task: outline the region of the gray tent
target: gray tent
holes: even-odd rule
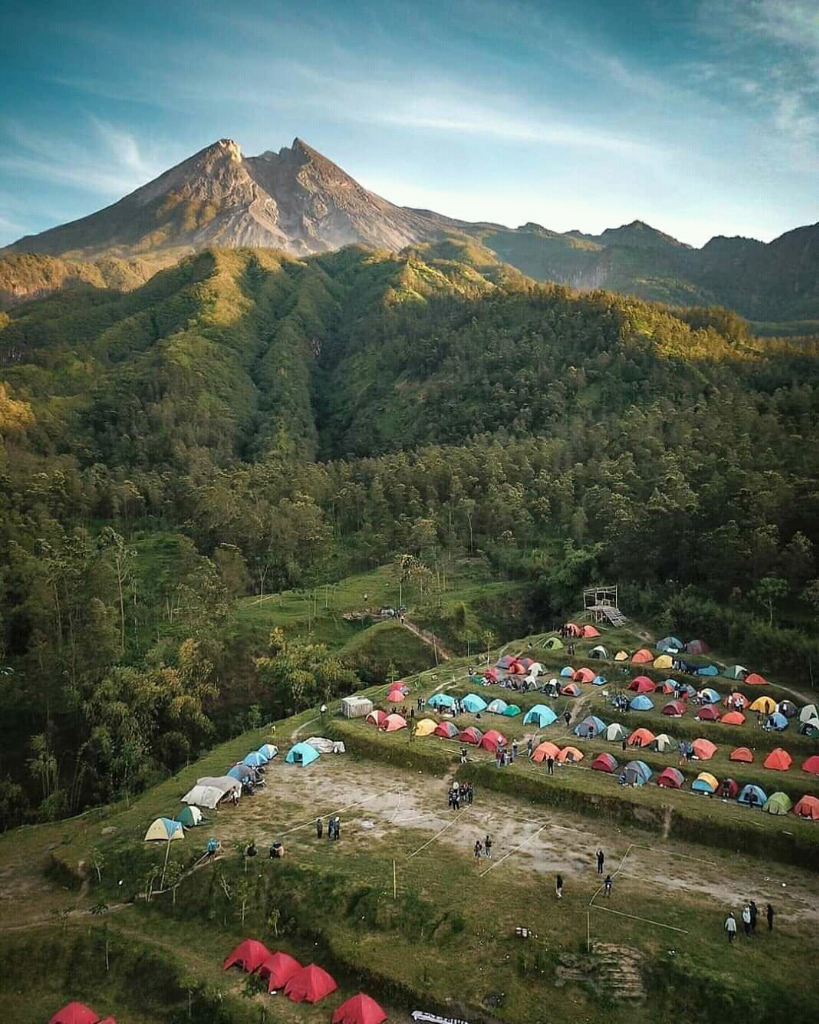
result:
[[[610,741],[614,742],[618,742],[627,736],[627,731],[622,724],[615,722],[608,726],[605,731],[605,738]]]

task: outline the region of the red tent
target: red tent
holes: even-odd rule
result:
[[[815,820],[819,820],[819,799],[810,795],[804,795],[797,803],[793,809],[793,813],[799,816]]]
[[[657,785],[668,788],[681,788],[684,782],[684,777],[680,771],[674,767],[668,766],[659,775],[657,779]]]
[[[746,747],[740,747],[733,750],[729,756],[729,759],[733,761],[748,763],[752,763],[754,759],[752,751]]]
[[[744,683],[751,685],[767,685],[767,681],[764,677],[757,673],[752,673],[745,678]]]
[[[387,716],[383,710],[375,709],[366,716],[366,721],[371,723],[379,727]]]
[[[581,691],[575,682],[571,682],[561,688],[560,694],[565,696],[576,697],[580,696]]]
[[[635,677],[629,684],[627,689],[640,693],[650,693],[655,691],[655,684],[651,679],[643,675]]]
[[[710,652],[710,648],[707,643],[700,639],[695,639],[686,644],[685,647],[687,653],[694,654],[704,654]]]
[[[569,622],[564,627],[565,634],[569,637],[578,638],[582,636],[582,631],[580,627],[573,622]]]
[[[819,755],[812,755],[805,760],[802,765],[802,770],[812,774],[819,774]]]
[[[720,786],[717,792],[719,796],[734,799],[736,798],[740,790],[739,784],[733,778],[725,778],[720,784]]]
[[[599,631],[595,627],[591,625],[585,625],[582,629],[582,636],[585,638],[595,638],[601,635]]]
[[[457,736],[459,729],[452,721],[441,721],[432,734],[444,738],[451,739]]]
[[[314,963],[302,968],[293,975],[286,984],[284,991],[292,1001],[315,1003],[326,997],[337,988],[336,981],[325,971]]]
[[[775,770],[788,771],[792,763],[792,759],[789,753],[781,748],[776,748],[769,753],[764,762],[764,767]]]
[[[716,705],[706,705],[697,712],[695,716],[697,719],[705,721],[716,721],[720,719],[720,712]]]
[[[646,728],[638,728],[628,737],[628,746],[641,747],[647,746],[654,741],[655,737],[653,733]]]
[[[597,674],[590,669],[585,667],[577,670],[574,674],[573,679],[578,682],[583,683],[591,683]]]
[[[498,745],[504,746],[507,742],[506,737],[496,730],[488,730],[483,736],[479,745],[484,749],[493,753],[496,752]]]
[[[100,1019],[97,1013],[84,1004],[75,1001],[69,1003],[51,1017],[48,1024],[98,1024]]]
[[[745,716],[739,711],[732,711],[723,715],[720,719],[721,724],[725,724],[737,726],[744,724],[745,720]]]
[[[232,966],[237,965],[247,972],[252,973],[258,969],[262,964],[273,955],[264,944],[256,940],[248,939],[239,944],[226,959],[223,963],[223,969],[227,970]]]
[[[359,993],[340,1005],[332,1015],[332,1024],[380,1024],[387,1019],[387,1015],[379,1004],[366,994]]]
[[[640,664],[654,661],[654,655],[648,650],[644,648],[637,651],[631,658],[632,663]]]
[[[459,741],[475,745],[479,745],[482,738],[482,734],[480,730],[473,726],[465,729],[458,736]]]
[[[717,749],[716,745],[706,739],[698,738],[692,744],[694,754],[701,760],[708,760],[713,756]]]
[[[679,700],[672,700],[663,707],[662,712],[664,715],[677,716],[682,716],[685,712],[685,704]]]
[[[486,669],[484,673],[484,677],[489,679],[493,681],[497,681],[498,676],[498,672],[496,668],[492,667]]]
[[[258,968],[258,975],[268,978],[268,993],[283,988],[294,974],[301,969],[301,964],[293,957],[282,951],[277,951]]]
[[[724,702],[726,706],[730,706],[732,704],[738,709],[745,709],[750,703],[750,699],[745,695],[738,691],[734,691],[726,698]]]
[[[594,758],[591,767],[594,770],[610,773],[616,771],[618,764],[615,758],[610,753],[601,753]]]
[[[399,689],[395,689],[390,691],[387,698],[388,702],[393,703],[402,703],[406,696],[403,690]]]

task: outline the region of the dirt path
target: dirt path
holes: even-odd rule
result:
[[[400,624],[411,632],[420,640],[427,645],[433,648],[437,653],[439,660],[444,661],[452,660],[453,654],[440,643],[437,638],[431,632],[421,629],[404,617],[403,619],[399,618]]]

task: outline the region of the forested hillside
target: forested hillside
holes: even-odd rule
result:
[[[619,581],[634,612],[674,623],[690,622],[754,636],[768,659],[804,681],[817,661],[819,490],[815,452],[819,434],[819,349],[814,341],[759,341],[738,317],[719,309],[670,310],[598,291],[581,296],[525,278],[473,241],[424,244],[400,256],[355,247],[302,260],[271,250],[208,250],[184,260],[128,294],[79,288],[0,314],[0,602],[4,703],[0,781],[0,820],[57,816],[143,785],[159,771],[174,770],[224,730],[224,694],[239,662],[232,606],[241,595],[324,583],[408,553],[433,584],[453,557],[478,557],[525,582],[544,616],[573,608],[582,584],[603,578]],[[241,650],[246,663],[259,656],[258,691],[291,710],[355,684],[351,668],[319,644],[295,645],[279,636],[270,649]]]

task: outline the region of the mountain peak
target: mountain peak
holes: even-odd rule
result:
[[[599,241],[605,246],[616,245],[622,245],[641,248],[691,248],[687,245],[640,220],[636,219],[617,228],[605,229],[599,237]]]

